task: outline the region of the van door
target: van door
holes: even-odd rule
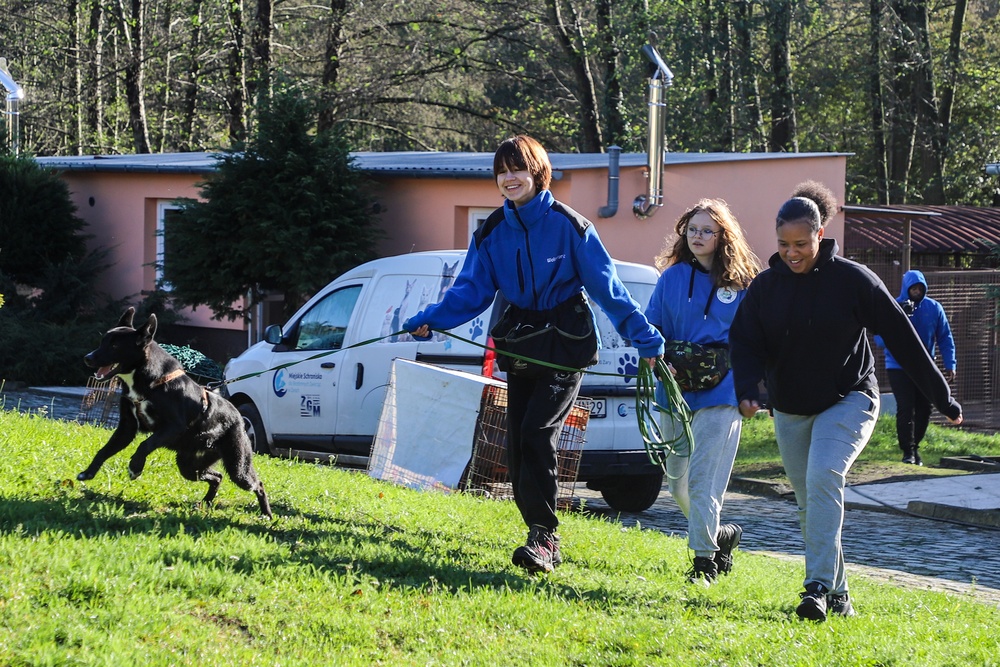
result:
[[[340,352],[367,281],[361,280],[342,286],[326,295],[305,312],[286,335],[286,349],[274,352],[273,364],[284,366],[273,374],[272,390],[268,395],[268,408],[273,436],[278,446],[324,452],[333,451],[333,434],[337,432],[338,413],[337,394],[342,382],[351,382],[352,375],[343,357],[347,352]]]

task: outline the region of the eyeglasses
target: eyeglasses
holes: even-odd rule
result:
[[[707,228],[688,227],[686,231],[687,236],[692,238],[700,236],[702,237],[711,238],[720,233],[722,230],[714,230]]]

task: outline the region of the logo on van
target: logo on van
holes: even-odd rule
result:
[[[280,369],[275,372],[272,383],[274,394],[280,398],[287,394],[288,388],[285,379],[285,369]]]

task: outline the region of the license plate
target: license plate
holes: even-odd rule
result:
[[[577,405],[584,409],[588,409],[590,413],[590,418],[605,418],[607,415],[607,406],[606,399],[602,398],[592,399],[594,398],[581,398],[577,400]]]

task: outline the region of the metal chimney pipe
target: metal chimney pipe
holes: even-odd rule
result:
[[[11,146],[12,153],[17,157],[19,150],[19,111],[18,106],[19,102],[24,96],[24,91],[14,80],[9,73],[6,58],[0,58],[0,84],[7,90],[6,103],[6,109],[4,113],[7,117],[7,130]]]
[[[607,218],[612,217],[617,213],[619,202],[619,189],[620,171],[619,167],[621,148],[613,145],[609,147],[608,188],[608,201],[607,205],[600,208],[598,214],[600,218]]]
[[[653,64],[652,73],[649,80],[647,143],[648,148],[647,169],[647,193],[636,198],[633,204],[633,214],[640,219],[645,219],[654,214],[657,208],[662,206],[663,197],[662,182],[663,170],[665,122],[665,91],[672,83],[673,75],[653,46],[647,44],[642,47],[642,52]]]

